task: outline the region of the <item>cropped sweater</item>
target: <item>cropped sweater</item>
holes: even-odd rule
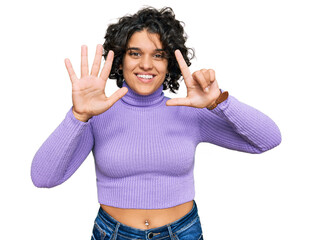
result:
[[[33,183],[36,187],[50,188],[61,184],[71,177],[92,151],[95,166],[98,202],[103,204],[120,208],[153,209],[169,208],[193,200],[195,195],[194,177],[193,173],[195,152],[197,145],[201,142],[208,142],[229,149],[251,153],[261,153],[281,144],[281,135],[278,127],[269,117],[257,110],[239,101],[231,95],[213,110],[183,106],[167,106],[165,102],[171,98],[164,96],[162,84],[156,91],[149,95],[139,95],[128,86],[124,80],[123,86],[128,88],[127,94],[117,101],[113,106],[103,113],[92,117],[86,122],[80,121],[74,117],[71,106],[64,119],[43,143],[34,156],[31,166],[31,176]]]

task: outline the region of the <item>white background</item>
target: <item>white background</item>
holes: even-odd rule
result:
[[[72,177],[62,185],[49,189],[35,188],[30,177],[30,168],[33,156],[44,141],[64,118],[72,104],[71,85],[64,63],[64,58],[70,58],[77,73],[80,73],[80,46],[85,43],[89,48],[89,67],[93,61],[96,44],[103,43],[107,25],[128,13],[133,14],[145,5],[157,7],[171,6],[176,14],[176,18],[185,22],[185,30],[189,37],[186,45],[195,49],[196,56],[190,68],[192,72],[204,68],[213,68],[220,87],[238,99],[262,111],[274,120],[282,132],[282,145],[262,154],[256,155],[229,150],[206,143],[198,144],[195,159],[195,175],[196,199],[205,240],[223,240],[234,239],[241,240],[312,239],[311,148],[311,99],[312,63],[311,8],[308,1],[283,1],[273,0],[251,1],[226,1],[222,0],[204,1],[94,1],[25,1],[17,0],[0,3],[1,35],[0,39],[1,77],[0,93],[1,115],[1,150],[0,173],[1,194],[0,215],[1,221],[0,239],[31,239],[35,240],[90,239],[94,220],[98,210],[94,164],[91,154]],[[178,95],[170,94],[167,89],[164,94],[170,98],[187,96],[183,82]],[[117,88],[114,80],[108,80],[106,93],[109,97]]]

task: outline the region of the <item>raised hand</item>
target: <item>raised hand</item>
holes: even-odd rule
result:
[[[191,73],[180,51],[181,50],[176,50],[175,55],[178,63],[186,85],[187,89],[187,98],[174,98],[167,101],[165,105],[170,106],[178,105],[189,106],[199,108],[210,107],[217,99],[220,96],[221,92],[219,88],[218,84],[215,78],[215,74],[214,70],[210,69],[202,69],[191,74]]]
[[[83,45],[81,48],[81,77],[82,78],[78,79],[74,71],[71,63],[69,59],[65,59],[65,63],[72,85],[73,114],[78,120],[86,122],[91,117],[102,113],[109,109],[110,107],[127,93],[128,90],[125,86],[119,89],[108,98],[105,94],[105,90],[106,82],[109,76],[111,69],[114,57],[114,51],[109,51],[105,62],[99,77],[98,78],[98,74],[100,69],[103,47],[99,44],[96,49],[96,52],[90,75],[89,73],[88,60],[88,53],[87,46]]]

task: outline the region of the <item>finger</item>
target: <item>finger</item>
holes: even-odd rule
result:
[[[181,52],[179,51],[181,50],[176,50],[175,53],[176,58],[180,68],[182,74],[186,84],[190,83],[190,82],[192,78],[191,73],[185,61]]]
[[[107,57],[101,72],[100,77],[101,78],[106,81],[108,79],[111,69],[114,57],[114,53],[111,49],[108,53]]]
[[[210,82],[214,82],[216,78],[215,77],[215,71],[212,69],[208,69],[207,71],[209,72],[210,76]]]
[[[202,69],[200,70],[206,80],[208,85],[210,85],[211,80],[209,71],[206,69]]]
[[[187,98],[175,98],[168,100],[166,103],[167,106],[191,106],[191,103],[189,99]]]
[[[94,60],[91,71],[91,75],[96,77],[98,75],[101,63],[102,53],[103,53],[103,49],[102,45],[98,44],[96,50],[96,52]]]
[[[78,79],[74,71],[71,63],[69,59],[67,58],[64,60],[67,71],[69,75],[70,79],[72,83],[77,80],[78,80]]]
[[[207,91],[209,86],[210,84],[209,78],[209,74],[205,73],[205,71],[201,70],[199,71],[197,71],[193,73],[193,76],[192,74],[194,80],[200,85],[203,90],[203,91]],[[207,87],[207,90],[206,89]]]
[[[128,89],[129,88],[123,87],[119,89],[113,94],[109,97],[108,96],[107,102],[109,106],[109,108],[125,95],[128,91]]]
[[[81,48],[81,78],[87,76],[88,74],[88,60],[87,47],[86,45],[82,45]]]

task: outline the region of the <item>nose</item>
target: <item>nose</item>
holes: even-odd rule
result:
[[[140,68],[141,68],[145,70],[151,69],[153,67],[153,63],[151,57],[147,55],[146,55],[142,57],[140,63]]]

